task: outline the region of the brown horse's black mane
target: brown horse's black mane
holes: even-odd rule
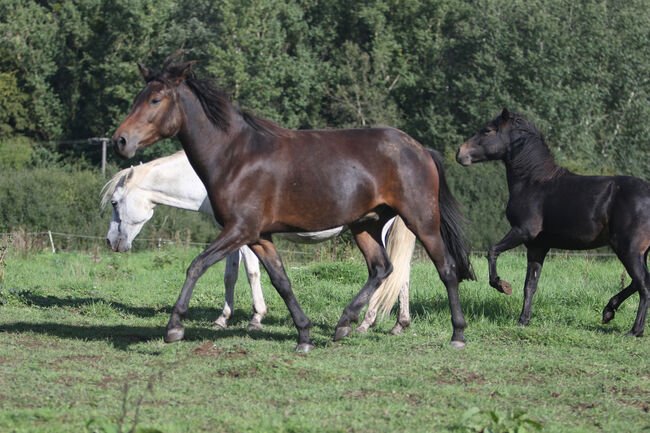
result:
[[[184,82],[190,89],[198,99],[206,115],[213,125],[222,130],[227,131],[231,125],[231,118],[230,114],[231,110],[240,115],[247,125],[256,131],[277,135],[280,128],[272,121],[260,118],[232,103],[231,98],[229,93],[218,88],[212,79],[199,79],[191,71],[186,77]],[[166,70],[170,66],[166,63],[161,71],[156,71],[148,80],[149,82],[154,81],[158,81],[169,87],[173,87],[172,83],[167,77]]]
[[[510,118],[513,124],[512,129],[514,138],[511,143],[512,154],[509,157],[509,163],[511,168],[516,176],[526,178],[537,182],[548,181],[569,171],[557,165],[547,145],[543,136],[536,126],[518,113],[510,113]]]

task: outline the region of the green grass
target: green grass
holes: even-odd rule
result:
[[[365,335],[354,334],[337,344],[330,340],[342,309],[365,281],[365,265],[357,258],[338,263],[286,264],[297,297],[313,323],[312,338],[317,348],[308,354],[293,354],[297,334],[287,310],[264,274],[263,286],[269,310],[262,332],[246,331],[252,303],[243,272],[236,291],[236,311],[229,330],[217,330],[210,327],[223,304],[223,263],[209,270],[199,281],[190,306],[184,341],[165,346],[161,337],[190,262],[198,250],[178,249],[132,254],[65,254],[9,255],[4,265],[5,279],[0,288],[0,432],[200,432],[395,432],[479,431],[618,432],[650,431],[650,338],[623,338],[633,324],[639,296],[631,296],[608,326],[600,324],[602,307],[621,287],[622,266],[614,260],[558,256],[548,258],[534,302],[532,324],[524,329],[515,325],[521,309],[525,262],[523,255],[505,254],[499,259],[500,276],[514,285],[513,296],[501,295],[487,285],[487,261],[480,256],[473,259],[479,281],[462,283],[461,298],[468,325],[466,330],[467,348],[459,352],[449,347],[451,328],[446,293],[431,263],[414,263],[412,274],[412,325],[399,337],[388,335],[395,316],[385,319]]]

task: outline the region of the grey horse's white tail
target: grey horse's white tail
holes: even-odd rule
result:
[[[381,310],[382,317],[391,310],[402,288],[409,280],[411,260],[415,244],[416,237],[406,226],[403,220],[398,215],[394,222],[387,237],[387,243],[386,247],[390,260],[393,265],[393,272],[386,278],[375,292],[369,302],[368,311],[374,311]]]

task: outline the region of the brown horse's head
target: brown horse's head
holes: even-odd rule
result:
[[[154,70],[138,65],[146,84],[144,88],[136,97],[131,112],[118,128],[112,138],[114,150],[121,158],[130,158],[134,156],[137,149],[148,146],[161,139],[170,137],[179,132],[184,120],[184,115],[179,103],[176,89],[184,80],[194,62],[188,62],[172,65],[169,60],[161,70]]]
[[[504,108],[501,114],[494,119],[489,123],[480,131],[461,145],[456,156],[457,162],[464,166],[468,166],[474,163],[492,160],[499,160],[504,158],[508,152],[511,141],[510,133],[512,128],[513,118],[507,109]]]

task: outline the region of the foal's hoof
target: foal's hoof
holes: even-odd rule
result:
[[[352,330],[350,326],[343,326],[345,327],[340,327],[336,329],[335,335],[334,337],[334,341],[336,341],[340,340],[348,335],[349,335]]]
[[[170,343],[178,341],[183,339],[184,335],[184,330],[183,326],[178,328],[174,328],[168,329],[164,338],[164,342],[166,343]]]
[[[641,337],[643,336],[643,332],[640,332],[638,333],[633,330],[632,330],[625,334],[625,337]]]
[[[616,313],[612,310],[610,310],[604,309],[606,310],[603,310],[602,318],[602,322],[603,324],[607,324],[609,322],[614,318],[615,314]]]
[[[248,324],[247,329],[251,331],[259,331],[263,329],[263,328],[262,324],[259,321],[253,320]]]
[[[213,322],[213,325],[216,327],[220,328],[225,329],[228,327],[227,320],[222,316],[221,315],[218,319]]]
[[[456,341],[452,340],[450,343],[450,344],[452,348],[460,350],[465,348],[466,346],[466,342],[462,341]]]
[[[295,348],[295,352],[302,353],[307,353],[313,349],[314,349],[314,346],[310,343],[301,343],[303,344],[298,344]]]
[[[501,280],[497,283],[497,289],[498,291],[507,295],[511,295],[512,293],[512,287],[508,282]]]

